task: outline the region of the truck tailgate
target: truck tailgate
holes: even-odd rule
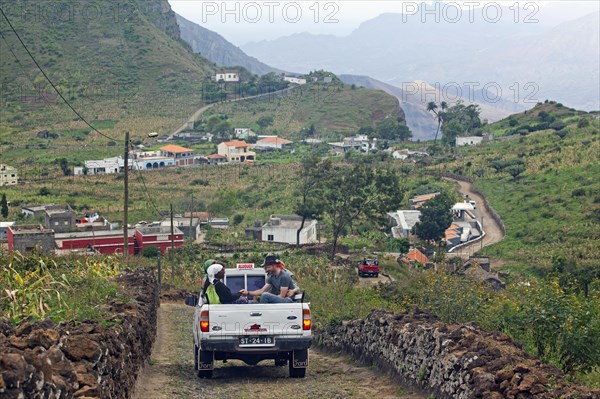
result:
[[[290,303],[288,304],[247,304],[225,305],[209,305],[209,333],[211,337],[216,336],[221,337],[231,335],[238,336],[249,335],[247,336],[264,335],[302,335],[303,311],[303,303]]]

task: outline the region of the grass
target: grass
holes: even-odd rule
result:
[[[375,126],[376,122],[389,116],[394,117],[403,117],[403,112],[399,107],[397,99],[381,91],[360,88],[352,89],[349,85],[337,84],[326,85],[311,83],[294,90],[291,95],[280,99],[260,99],[234,103],[221,104],[212,108],[207,112],[205,117],[215,114],[223,114],[228,116],[234,127],[248,127],[257,132],[262,132],[257,123],[258,119],[263,116],[271,116],[275,119],[273,125],[265,129],[262,134],[274,134],[284,137],[297,139],[302,128],[308,129],[314,123],[318,136],[339,139],[341,137],[354,134],[361,126]]]
[[[444,168],[455,173],[472,176],[475,180],[475,186],[480,189],[503,219],[507,230],[506,238],[501,242],[484,249],[483,253],[504,260],[506,269],[524,275],[546,275],[551,269],[553,260],[561,256],[573,261],[580,267],[592,268],[600,262],[600,252],[596,246],[600,236],[600,184],[597,177],[600,173],[600,164],[597,160],[600,153],[600,122],[591,115],[584,115],[572,120],[565,128],[566,134],[563,139],[551,128],[508,140],[494,141],[484,146],[458,149],[454,159],[444,164]],[[496,170],[492,167],[496,161],[515,160],[523,163],[523,172],[515,178],[504,169]],[[586,127],[578,127],[579,118],[587,118],[591,123]],[[545,103],[540,109],[549,109]]]

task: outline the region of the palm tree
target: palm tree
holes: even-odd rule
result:
[[[432,101],[427,104],[427,112],[433,112],[438,123],[438,125],[434,141],[434,145],[436,143],[439,131],[443,120],[440,112],[437,112],[438,107],[435,103],[435,102]],[[445,110],[447,107],[447,103],[443,101],[440,105],[442,110]]]

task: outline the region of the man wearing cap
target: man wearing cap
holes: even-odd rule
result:
[[[265,258],[262,265],[268,275],[265,282],[265,286],[258,290],[253,291],[241,290],[242,295],[251,295],[256,296],[260,295],[260,303],[291,303],[293,294],[297,292],[298,288],[291,275],[287,270],[284,270],[283,264],[276,256],[270,255]]]

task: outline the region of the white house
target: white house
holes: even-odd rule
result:
[[[401,150],[396,150],[392,152],[392,157],[395,159],[405,160],[411,156],[429,156],[429,154],[425,152],[419,151],[412,151],[407,149],[403,149]]]
[[[223,71],[225,72],[218,73],[215,75],[215,79],[218,83],[220,81],[229,82],[239,82],[240,79],[237,71]]]
[[[74,175],[83,175],[86,168],[87,170],[87,175],[106,174],[122,173],[124,168],[124,161],[123,157],[120,156],[116,157],[108,158],[100,160],[89,160],[84,162],[85,167],[74,167]]]
[[[306,84],[306,79],[297,77],[289,76],[284,76],[283,79],[284,81],[288,81],[288,82],[300,85]]]
[[[18,182],[18,174],[17,170],[13,167],[4,164],[0,164],[0,186],[11,185],[16,185]]]
[[[271,215],[271,216],[268,222],[262,226],[260,237],[262,241],[276,242],[281,243],[296,244],[297,230],[301,227],[302,217],[295,215]],[[305,244],[317,242],[317,220],[307,219],[300,233],[300,244]]]
[[[228,162],[238,162],[242,163],[247,161],[252,162],[256,159],[256,153],[252,151],[249,151],[250,146],[246,142],[242,140],[243,141],[236,141],[222,142],[217,146],[218,154],[226,157]]]
[[[456,140],[456,146],[476,145],[482,143],[483,139],[483,137],[475,136],[468,136],[466,137],[457,137]]]
[[[257,141],[253,147],[259,149],[283,149],[292,145],[294,143],[291,141],[283,138],[275,137],[268,137]]]
[[[246,140],[250,137],[256,137],[257,135],[256,133],[249,128],[235,128],[234,130],[236,139],[237,138]]]
[[[389,218],[392,225],[391,231],[394,238],[409,238],[412,229],[420,220],[421,212],[417,210],[399,210],[397,211],[388,213]]]

